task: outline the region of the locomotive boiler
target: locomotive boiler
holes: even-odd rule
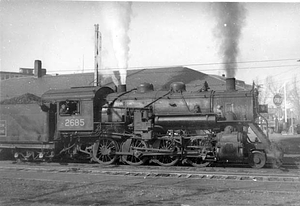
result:
[[[257,124],[256,120],[262,111],[258,101],[258,91],[254,88],[249,91],[238,91],[235,87],[235,78],[226,79],[226,91],[214,91],[209,89],[209,85],[206,81],[204,86],[195,92],[187,91],[184,82],[174,82],[168,91],[155,90],[151,83],[144,83],[133,89],[126,90],[126,85],[120,85],[116,91],[108,87],[84,87],[61,90],[51,90],[43,94],[41,108],[47,116],[48,132],[47,142],[42,142],[41,145],[49,145],[40,149],[23,146],[12,147],[16,158],[28,159],[29,157],[42,158],[62,158],[85,159],[105,164],[112,164],[118,161],[132,165],[140,165],[148,162],[166,166],[170,166],[178,164],[189,164],[195,166],[205,166],[217,162],[234,162],[247,163],[253,167],[260,168],[270,161],[280,164],[283,154],[269,140]]]
[[[187,162],[195,166],[201,166],[218,161],[234,161],[247,162],[254,167],[263,167],[267,160],[266,151],[271,144],[268,138],[261,130],[255,122],[255,119],[259,116],[258,94],[257,90],[245,91],[237,91],[235,87],[235,78],[226,79],[226,91],[209,91],[207,81],[204,86],[196,92],[190,92],[186,91],[185,84],[178,82],[171,84],[169,91],[154,91],[153,85],[145,83],[140,85],[134,90],[123,92],[124,88],[117,93],[109,94],[106,98],[107,104],[103,106],[102,119],[105,122],[123,123],[130,132],[134,134],[135,138],[126,140],[127,143],[121,147],[123,152],[138,152],[141,157],[150,157],[151,160],[161,165],[171,165],[175,164],[180,160]],[[135,156],[127,156],[125,161],[131,165],[133,160],[138,162],[137,164],[145,162],[142,160],[137,160]],[[254,132],[257,138],[252,142],[248,136],[249,127]],[[144,149],[135,147],[135,144],[140,144]],[[109,125],[105,129],[112,130]]]

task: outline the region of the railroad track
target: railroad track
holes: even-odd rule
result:
[[[164,178],[179,178],[200,179],[221,180],[230,180],[251,181],[263,181],[284,182],[300,182],[300,178],[297,176],[290,177],[274,175],[270,176],[271,175],[264,176],[266,175],[261,175],[233,174],[222,174],[200,173],[188,173],[184,172],[184,173],[162,172],[137,172],[117,171],[102,171],[101,173],[105,174],[114,175],[140,176],[146,178],[158,178],[156,177]]]
[[[146,166],[133,167],[124,165],[119,165],[101,166],[97,164],[90,164],[88,167],[87,164],[70,164],[66,165],[56,164],[45,164],[37,165],[20,163],[22,164],[8,164],[2,165],[0,162],[0,171],[7,170],[15,171],[34,172],[57,173],[82,174],[97,175],[123,176],[145,178],[168,178],[191,179],[220,180],[227,181],[225,180],[238,181],[249,181],[272,182],[291,182],[300,183],[300,175],[298,170],[290,171],[284,171],[276,169],[265,169],[255,170],[251,168],[205,168],[183,167],[168,167]]]

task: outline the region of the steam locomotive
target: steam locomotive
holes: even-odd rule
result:
[[[283,154],[271,143],[266,134],[261,130],[256,121],[261,112],[265,112],[264,108],[258,104],[258,91],[254,88],[249,91],[240,91],[236,90],[234,78],[227,78],[225,91],[214,91],[209,89],[209,85],[206,81],[203,87],[196,92],[186,91],[186,85],[181,82],[174,82],[168,91],[155,91],[152,84],[144,83],[133,89],[126,91],[126,85],[119,85],[116,91],[109,87],[82,87],[59,90],[50,90],[42,95],[41,112],[28,106],[26,122],[36,126],[36,129],[43,130],[37,135],[31,134],[31,139],[26,138],[22,141],[16,137],[0,144],[0,148],[8,148],[13,149],[15,158],[26,160],[30,159],[61,158],[84,159],[105,164],[112,164],[118,161],[131,165],[139,165],[150,162],[163,166],[170,166],[178,164],[188,164],[201,167],[217,162],[237,162],[246,163],[255,168],[263,168],[270,161],[280,164]],[[5,123],[13,120],[8,115]],[[249,138],[252,133],[255,138]]]

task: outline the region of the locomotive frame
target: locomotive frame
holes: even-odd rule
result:
[[[148,161],[163,166],[171,166],[179,163],[188,164],[199,167],[203,167],[215,162],[236,162],[247,163],[253,168],[263,168],[268,161],[275,161],[280,166],[283,155],[269,140],[255,121],[260,114],[257,97],[259,92],[253,87],[251,91],[236,91],[235,86],[235,78],[227,79],[225,91],[209,91],[207,81],[198,92],[187,92],[184,84],[180,82],[173,83],[168,91],[154,91],[153,85],[146,83],[126,92],[126,85],[119,85],[117,92],[108,87],[80,87],[61,90],[50,90],[42,95],[43,104],[41,108],[47,116],[46,121],[49,129],[48,134],[48,140],[39,145],[51,145],[47,148],[43,147],[27,149],[30,144],[2,143],[0,147],[14,149],[15,157],[25,160],[31,159],[58,158],[84,159],[104,164],[112,164],[118,161],[135,166],[143,164]],[[254,133],[257,138],[253,141],[248,137],[249,127]],[[62,107],[66,108],[66,111],[61,111]]]

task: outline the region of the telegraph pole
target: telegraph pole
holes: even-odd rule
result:
[[[285,113],[285,123],[287,123],[287,96],[286,85],[286,81],[284,84],[284,97],[285,111],[284,109]]]
[[[95,24],[95,47],[94,64],[94,86],[98,86],[99,85],[99,81],[98,76],[99,76],[98,71],[101,66],[101,33],[99,31],[99,24]]]

